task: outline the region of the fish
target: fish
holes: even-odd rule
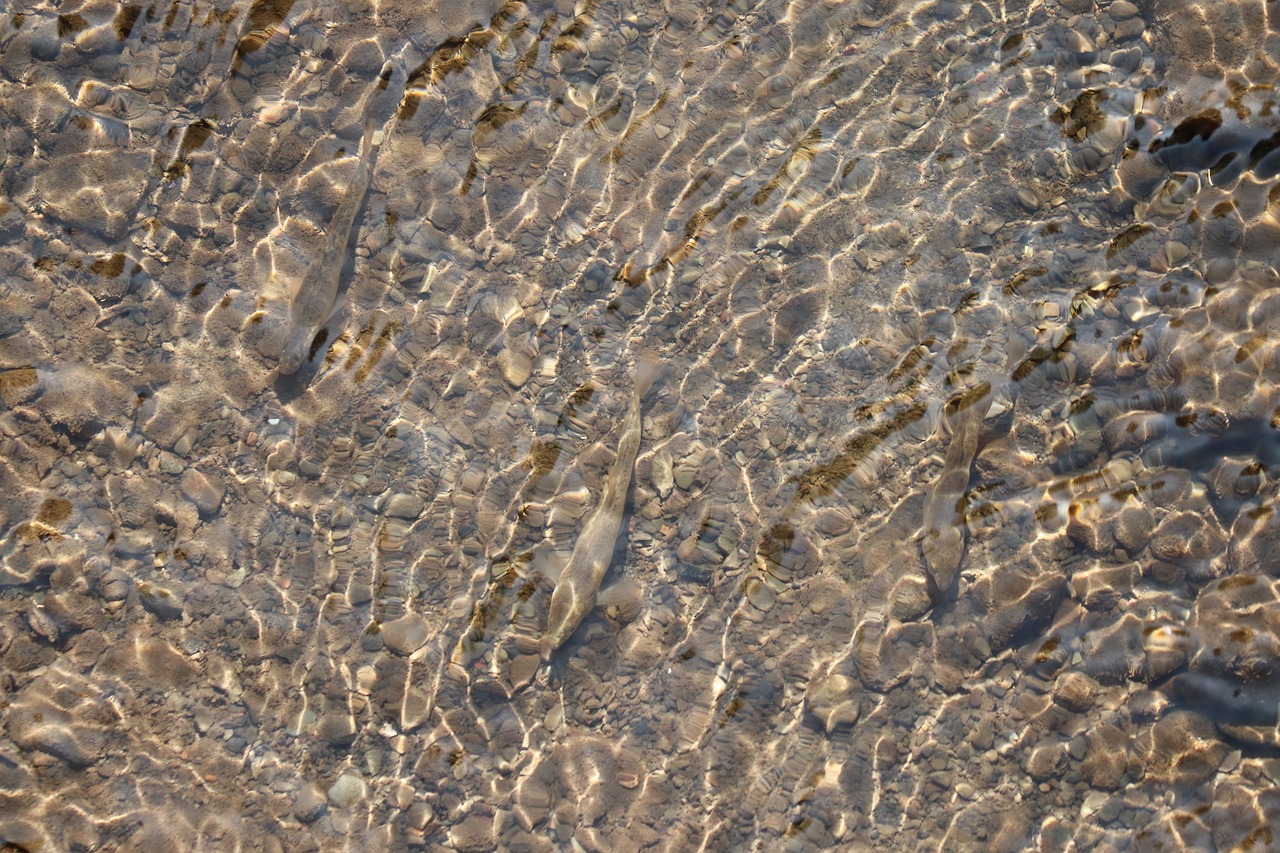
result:
[[[341,273],[345,265],[352,227],[365,199],[371,179],[374,152],[373,139],[375,124],[367,119],[357,169],[330,223],[322,250],[309,266],[296,291],[290,310],[285,338],[278,366],[279,375],[290,375],[296,372],[309,354],[311,344],[318,332],[334,314],[337,306]]]
[[[994,400],[990,384],[982,383],[959,397],[954,403],[960,408],[956,415],[958,421],[945,457],[943,472],[934,486],[925,508],[920,543],[928,578],[935,584],[930,596],[938,601],[947,597],[966,549],[967,539],[965,496],[971,475],[972,462],[978,448],[979,438],[984,419]]]
[[[1235,675],[1204,672],[1192,670],[1174,676],[1167,685],[1173,695],[1192,709],[1203,714],[1218,724],[1229,725],[1274,727],[1280,717],[1280,681],[1274,675],[1251,681]]]
[[[610,565],[622,526],[627,494],[641,440],[641,401],[662,371],[655,355],[641,355],[636,371],[631,401],[621,429],[615,461],[604,483],[599,501],[584,525],[568,561],[560,574],[551,597],[547,628],[541,643],[542,656],[545,661],[570,638],[586,615],[595,607],[601,584]]]

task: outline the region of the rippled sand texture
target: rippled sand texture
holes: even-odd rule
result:
[[[137,4],[34,2],[0,22],[0,360],[0,664],[0,839],[21,849],[685,850],[794,849],[1168,850],[1271,849],[1280,820],[1276,728],[1280,689],[1277,336],[1280,315],[1277,81],[1280,11],[1264,0],[761,3],[536,3],[424,9],[417,3],[165,0]],[[601,604],[548,664],[539,657],[555,566],[567,557],[611,467],[638,360],[653,351],[665,372],[647,398],[630,505]],[[295,289],[353,180],[366,115],[379,124],[371,184],[354,226],[334,318],[295,377],[276,375]]]

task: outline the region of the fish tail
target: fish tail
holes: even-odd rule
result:
[[[641,398],[646,394],[662,373],[662,364],[656,353],[646,350],[639,357],[635,369],[634,394],[637,399]]]
[[[371,116],[366,115],[364,121],[364,132],[361,147],[361,158],[367,160],[371,156],[374,135],[376,130],[376,125]]]

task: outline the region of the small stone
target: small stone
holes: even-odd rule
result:
[[[424,645],[429,635],[429,629],[425,619],[419,614],[411,613],[381,625],[381,634],[384,645],[393,652],[407,656],[415,652]]]
[[[183,605],[181,600],[175,592],[167,588],[153,584],[144,582],[137,585],[140,600],[144,608],[162,619],[179,619],[183,613]]]
[[[1108,724],[1104,724],[1091,729],[1086,737],[1088,752],[1081,766],[1081,773],[1084,779],[1091,787],[1106,790],[1113,790],[1121,786],[1129,762],[1128,737],[1118,727]]]
[[[513,812],[517,822],[527,831],[532,831],[548,817],[553,800],[552,793],[536,774],[523,780],[516,791],[516,802]]]
[[[36,682],[26,688],[9,709],[8,734],[14,744],[24,750],[38,750],[64,762],[73,768],[82,769],[90,766],[101,759],[104,747],[102,738],[88,726],[84,726],[71,714],[48,700],[43,693],[51,686]]]
[[[517,688],[525,686],[533,680],[541,666],[542,661],[540,655],[534,654],[524,654],[515,657],[509,666],[508,675],[513,686]]]
[[[292,808],[293,813],[296,818],[304,823],[311,823],[322,814],[327,804],[325,796],[318,786],[313,783],[307,783],[295,793]]]
[[[332,785],[328,792],[328,800],[340,808],[348,808],[365,799],[368,793],[368,786],[361,777],[354,773],[348,772],[339,777],[337,781]]]
[[[435,818],[433,807],[428,803],[423,801],[419,801],[412,804],[408,810],[407,817],[409,825],[419,830],[425,829]]]
[[[356,728],[353,720],[349,714],[343,713],[327,712],[319,718],[317,725],[317,735],[324,741],[334,746],[342,747],[349,746],[354,742],[356,734]]]
[[[1118,543],[1132,555],[1136,555],[1149,541],[1155,525],[1155,518],[1149,509],[1141,505],[1127,505],[1117,514],[1114,525],[1114,534]]]
[[[1152,727],[1142,733],[1135,743],[1135,756],[1144,764],[1145,778],[1160,784],[1184,790],[1189,790],[1204,784],[1216,773],[1230,750],[1219,740],[1213,723],[1196,712],[1179,710],[1171,713],[1162,718]]]
[[[30,204],[36,200],[44,202],[45,215],[68,226],[105,237],[109,241],[118,240],[124,235],[142,199],[146,185],[146,171],[151,165],[150,157],[141,153],[127,154],[116,149],[67,154],[52,162],[31,183]]]
[[[415,799],[415,791],[412,785],[402,780],[392,787],[392,800],[399,809],[404,810],[408,809],[413,803]]]
[[[211,478],[196,469],[188,469],[183,475],[181,481],[181,489],[183,494],[196,505],[202,516],[207,518],[215,514],[220,506],[225,493],[225,486],[219,478],[215,477]]]
[[[1045,743],[1035,747],[1028,757],[1025,763],[1025,769],[1032,778],[1038,781],[1045,781],[1055,776],[1061,768],[1063,756],[1063,750],[1060,744],[1054,743]]]
[[[422,498],[412,494],[400,492],[395,494],[388,500],[385,512],[389,517],[412,521],[420,517],[425,508],[425,503]]]
[[[892,593],[892,616],[899,621],[912,621],[921,616],[931,608],[933,603],[929,590],[930,581],[925,575],[924,569],[921,567],[905,572],[894,586]]]
[[[38,826],[15,816],[7,816],[0,819],[0,837],[5,843],[5,847],[23,851],[32,851],[53,849],[48,843],[48,839]]]
[[[1093,791],[1086,795],[1081,806],[1081,816],[1085,818],[1090,817],[1100,811],[1106,804],[1110,798],[1108,794],[1098,791]]]
[[[1226,283],[1235,273],[1235,264],[1230,258],[1216,258],[1207,265],[1205,272],[1205,279],[1208,283],[1216,285]]]
[[[462,853],[480,853],[494,849],[493,822],[491,817],[480,815],[473,815],[468,817],[460,823],[451,827],[448,834],[450,841],[454,848]]]
[[[1054,701],[1071,711],[1080,712],[1087,711],[1093,704],[1099,688],[1098,683],[1092,678],[1086,674],[1074,671],[1069,671],[1060,677],[1055,685],[1054,692]]]
[[[130,581],[124,573],[113,569],[103,576],[99,584],[99,594],[107,601],[111,602],[124,600],[128,595],[130,588]]]
[[[831,732],[839,727],[852,725],[858,718],[860,710],[860,691],[854,679],[841,674],[834,674],[814,681],[810,686],[806,695],[806,706],[809,713],[822,722],[827,732]]]
[[[1126,21],[1118,22],[1113,34],[1115,43],[1118,43],[1142,37],[1145,27],[1145,23],[1141,18],[1135,17]]]
[[[524,352],[507,348],[499,354],[499,363],[506,381],[514,388],[519,388],[523,386],[531,374],[532,368],[532,359]]]
[[[564,721],[565,717],[563,702],[555,702],[548,710],[544,718],[544,725],[547,731],[553,732],[557,730]]]
[[[139,557],[151,557],[155,552],[154,536],[151,531],[143,529],[136,529],[128,531],[117,537],[114,547],[116,553],[124,556]]]
[[[677,466],[674,470],[674,481],[677,486],[683,490],[688,490],[693,483],[695,472],[693,467],[683,466]]]
[[[1128,0],[1115,0],[1109,8],[1110,16],[1116,21],[1127,20],[1136,16],[1139,10],[1136,5]]]
[[[651,464],[651,481],[658,494],[664,498],[668,496],[674,483],[673,464],[671,453],[669,447],[663,446],[654,453]]]
[[[972,800],[977,793],[973,785],[967,782],[960,782],[956,784],[954,789],[957,795],[966,800]]]

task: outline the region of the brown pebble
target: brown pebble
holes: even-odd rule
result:
[[[401,655],[410,655],[424,645],[430,632],[425,619],[421,615],[410,613],[380,626],[382,639],[387,648]]]
[[[1098,683],[1086,674],[1074,671],[1068,671],[1058,678],[1054,691],[1054,698],[1057,703],[1071,711],[1080,712],[1087,711],[1093,704],[1098,692]]]
[[[183,475],[181,481],[181,489],[184,495],[196,505],[201,515],[207,518],[216,513],[222,501],[225,491],[225,487],[219,478],[207,476],[196,469],[188,469]]]
[[[1062,765],[1064,758],[1063,744],[1050,742],[1038,745],[1032,750],[1025,763],[1025,769],[1032,778],[1038,781],[1044,781],[1056,776]]]
[[[1109,14],[1116,21],[1127,20],[1136,16],[1139,12],[1138,7],[1128,0],[1116,0],[1111,5],[1109,9]]]

